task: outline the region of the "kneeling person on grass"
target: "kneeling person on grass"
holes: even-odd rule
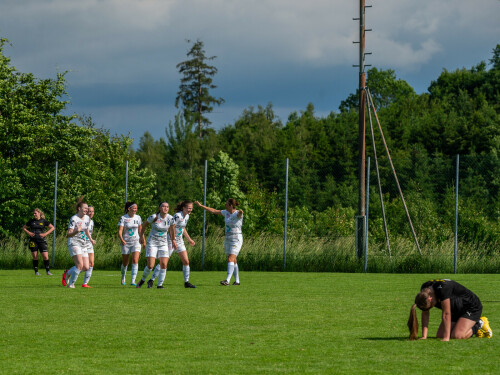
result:
[[[415,298],[415,302],[411,308],[408,322],[408,326],[410,331],[410,340],[414,340],[418,338],[418,321],[416,315],[416,308],[422,309],[422,339],[426,339],[428,334],[429,315],[429,310],[434,307],[442,310],[442,320],[436,335],[436,337],[448,342],[450,339],[467,339],[476,335],[479,337],[492,338],[492,332],[487,318],[481,316],[482,312],[482,305],[478,297],[471,291],[457,282],[447,279],[441,280],[433,280],[426,282],[421,286],[420,291]]]

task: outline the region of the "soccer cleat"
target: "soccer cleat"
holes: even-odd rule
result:
[[[187,280],[184,284],[184,287],[187,288],[196,288],[196,286],[192,284],[188,281]]]
[[[67,284],[66,275],[68,271],[67,269],[63,272],[62,277],[62,284],[63,286],[67,286]]]
[[[74,284],[68,284],[67,287],[70,288],[75,288]]]
[[[150,279],[147,283],[147,287],[149,288],[153,288],[153,280]]]
[[[46,272],[47,276],[52,276],[53,274],[49,271]]]
[[[40,274],[37,270],[37,272],[35,272],[35,276],[40,276]]]
[[[491,328],[490,328],[488,319],[486,317],[482,317],[479,319],[481,319],[483,323],[482,327],[478,330],[478,337],[491,338],[492,338],[493,334]],[[480,332],[482,333],[480,337],[479,335],[479,331]]]
[[[122,280],[121,283],[121,285],[126,285],[126,281],[124,280]]]
[[[229,284],[230,283],[226,280],[222,280],[221,282],[220,280],[220,285],[224,286],[228,286]]]
[[[134,283],[129,284],[134,287],[134,286],[137,287],[137,285],[138,284]]]
[[[85,288],[93,288],[87,284],[83,284],[82,287]]]
[[[137,285],[136,284],[136,288],[141,288],[142,286],[145,282],[145,281],[141,279]],[[132,285],[134,285],[133,283]]]
[[[233,282],[232,286],[233,285],[240,285],[240,282],[235,282],[237,281]]]
[[[159,285],[158,284],[157,289],[165,289],[163,285]],[[149,289],[149,286],[148,287]]]

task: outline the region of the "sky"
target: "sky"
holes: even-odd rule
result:
[[[130,134],[138,147],[140,137],[147,131],[155,138],[165,137],[165,129],[178,111],[174,106],[181,76],[175,66],[186,58],[192,42],[198,39],[204,42],[206,56],[217,56],[211,63],[218,68],[212,96],[225,98],[225,103],[208,115],[215,130],[235,123],[244,110],[272,103],[275,112],[284,124],[292,112],[305,110],[309,102],[315,106],[317,116],[325,116],[332,111],[337,111],[341,101],[356,90],[358,83],[358,56],[359,22],[352,20],[360,15],[358,0],[123,0],[3,0],[0,15],[0,37],[9,39],[12,46],[6,46],[4,52],[19,71],[33,73],[40,78],[55,78],[58,72],[68,71],[66,78],[70,103],[66,113],[91,116],[96,125],[110,130],[112,134]],[[366,34],[367,63],[379,69],[394,69],[398,78],[406,80],[418,93],[424,92],[442,71],[469,68],[492,57],[492,51],[500,41],[500,0],[392,0],[366,1],[366,27],[373,30]]]

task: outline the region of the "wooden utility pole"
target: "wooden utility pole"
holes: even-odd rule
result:
[[[360,0],[360,9],[359,18],[354,18],[359,21],[359,65],[354,65],[359,67],[359,119],[358,123],[359,133],[358,139],[359,149],[359,187],[358,214],[356,218],[356,249],[357,257],[363,257],[366,232],[366,221],[365,212],[366,202],[365,198],[366,194],[365,188],[366,180],[366,163],[365,156],[366,152],[365,139],[366,129],[365,125],[366,97],[366,80],[365,67],[368,66],[364,64],[365,56],[365,32],[370,30],[365,30],[365,9],[370,6],[365,6],[365,0]]]
[[[364,66],[365,34],[365,19],[364,15],[365,11],[365,0],[360,0],[360,5],[359,28],[360,32],[359,51],[359,120],[358,124],[359,132],[358,142],[359,150],[359,189],[358,212],[359,216],[365,216],[365,178],[366,180],[365,171],[365,109],[366,93],[365,89],[366,85],[366,76]]]

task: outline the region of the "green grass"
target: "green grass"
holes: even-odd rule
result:
[[[0,373],[83,374],[202,374],[316,373],[353,374],[406,373],[417,374],[442,373],[466,374],[477,373],[487,374],[499,373],[497,360],[500,349],[500,275],[462,275],[450,276],[478,294],[484,305],[484,314],[488,316],[495,334],[492,339],[474,339],[444,343],[435,339],[409,342],[406,324],[410,306],[422,282],[434,277],[446,277],[451,275],[333,273],[241,272],[242,286],[221,287],[217,283],[225,276],[225,272],[192,272],[191,281],[199,287],[185,290],[181,272],[168,271],[164,290],[120,286],[118,271],[95,271],[90,283],[94,289],[78,288],[71,290],[60,285],[60,270],[52,277],[35,277],[30,270],[0,271]],[[432,309],[430,332],[435,333],[440,320],[439,310]]]

